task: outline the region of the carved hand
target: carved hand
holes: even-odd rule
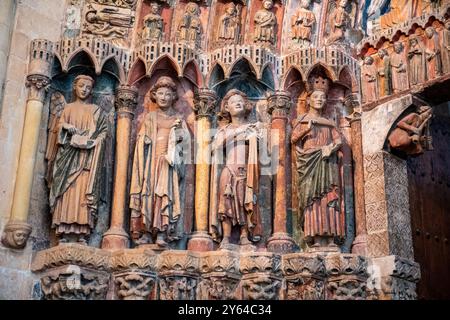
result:
[[[77,130],[74,126],[66,123],[64,123],[62,127],[68,131],[69,131],[69,133],[73,135],[74,134],[76,134]]]

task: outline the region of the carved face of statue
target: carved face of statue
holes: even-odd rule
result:
[[[197,4],[195,3],[189,3],[186,8],[186,11],[191,14],[194,15],[198,15],[199,9]]]
[[[382,49],[380,51],[379,49],[378,55],[381,59],[385,57],[386,55],[386,51]]]
[[[414,37],[410,39],[410,45],[412,46],[416,46],[418,43],[418,39],[415,37]]]
[[[345,8],[347,6],[348,2],[348,0],[341,0],[339,4],[341,8]]]
[[[13,240],[16,245],[20,247],[24,245],[25,245],[27,238],[27,232],[22,230],[15,230],[13,233]]]
[[[314,91],[311,96],[310,99],[310,104],[311,108],[313,108],[317,110],[322,110],[325,105],[326,101],[326,94],[322,91]]]
[[[244,98],[240,95],[236,94],[229,98],[227,105],[225,108],[225,111],[229,112],[229,113],[232,117],[241,116],[245,115],[246,111],[245,108],[246,102]]]
[[[263,7],[268,10],[272,9],[273,5],[273,2],[271,0],[267,0],[263,2]]]
[[[156,3],[151,3],[151,13],[156,15],[157,13],[158,15],[159,9],[159,5]]]
[[[231,4],[228,7],[227,5],[226,12],[230,15],[234,15],[235,11],[235,7],[233,3],[229,3]]]
[[[96,11],[89,11],[86,15],[86,21],[90,22],[91,23],[95,23],[97,20],[97,16]]]
[[[155,100],[159,108],[164,109],[171,108],[175,100],[175,94],[172,89],[171,89],[167,87],[160,87],[162,88],[158,88],[154,95]]]
[[[434,29],[432,27],[428,27],[427,29],[426,27],[425,33],[427,37],[427,38],[431,39],[434,35]]]
[[[300,6],[301,4],[301,8],[308,9],[310,5],[310,2],[312,1],[308,0],[302,0]]]
[[[365,56],[364,63],[366,65],[371,65],[373,62],[373,58],[369,56],[367,56],[366,58]]]
[[[450,20],[447,20],[445,23],[445,28],[448,30],[450,30]]]
[[[87,79],[78,79],[74,85],[74,87],[76,95],[79,99],[84,100],[88,98],[91,94],[93,85],[92,81]]]
[[[398,54],[402,52],[403,50],[403,44],[401,42],[398,42],[394,43],[394,51]]]

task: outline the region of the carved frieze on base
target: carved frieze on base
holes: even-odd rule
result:
[[[40,282],[44,300],[105,300],[108,289],[110,275],[104,272],[99,272],[74,265],[69,265],[62,267],[56,268],[49,271],[42,275]]]
[[[364,257],[352,254],[330,254],[325,257],[325,263],[327,276],[326,295],[326,300],[365,300],[367,296],[367,289],[366,291],[368,277],[367,268],[368,265],[367,261]]]
[[[324,257],[314,254],[295,253],[282,256],[282,271],[286,281],[285,300],[321,300],[325,299],[325,281],[326,277]]]
[[[353,254],[327,253],[328,254],[299,252],[281,255],[273,253],[256,251],[248,252],[223,250],[203,252],[172,250],[158,252],[145,248],[127,249],[112,251],[89,247],[78,244],[66,244],[38,252],[32,264],[32,269],[39,278],[43,299],[106,299],[137,300],[303,300],[406,299],[416,299],[416,284],[420,278],[420,269],[418,263],[396,256],[388,256],[369,259]]]
[[[241,299],[246,300],[278,300],[280,296],[279,292],[281,288],[282,281],[281,274],[281,259],[279,255],[266,252],[252,252],[250,253],[245,253],[241,255],[240,268],[242,275],[241,285],[242,289],[242,295]]]

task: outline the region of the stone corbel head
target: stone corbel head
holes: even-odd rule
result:
[[[23,249],[26,245],[27,241],[32,230],[31,226],[29,224],[22,222],[10,222],[4,228],[2,236],[1,241],[3,245],[9,248],[16,249]]]

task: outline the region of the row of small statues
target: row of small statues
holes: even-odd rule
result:
[[[156,111],[146,113],[144,121],[137,134],[132,166],[130,189],[130,234],[136,245],[153,243],[164,249],[171,242],[179,239],[191,230],[184,230],[185,224],[180,222],[184,212],[185,176],[187,159],[185,149],[189,147],[191,134],[183,117],[173,107],[178,98],[176,83],[170,77],[160,77],[150,91],[151,99],[158,107]],[[79,75],[73,83],[74,102],[59,106],[50,119],[47,151],[50,206],[53,217],[52,223],[60,242],[78,242],[86,244],[95,224],[98,206],[104,149],[108,128],[105,114],[99,106],[89,103],[95,81],[87,75]],[[244,246],[256,244],[261,240],[262,230],[271,227],[262,225],[259,209],[260,203],[259,195],[262,147],[269,142],[267,128],[263,123],[248,121],[252,106],[244,92],[232,88],[221,101],[221,114],[226,123],[219,128],[212,141],[210,194],[208,224],[210,236],[224,247],[235,241],[231,234],[234,229],[240,233],[239,244]],[[321,115],[327,103],[326,87],[316,87],[310,96],[308,113],[294,120],[291,140],[297,156],[299,210],[302,214],[302,224],[305,236],[315,246],[336,247],[334,240],[345,236],[344,210],[340,206],[342,194],[338,155],[342,143],[341,136],[334,123]]]
[[[450,73],[450,19],[445,21],[444,27],[440,36],[436,29],[431,26],[427,27],[424,32],[424,37],[414,34],[408,37],[408,41],[409,45],[406,51],[403,42],[399,41],[393,44],[393,51],[389,53],[387,49],[383,48],[378,51],[379,63],[376,63],[373,56],[369,56],[365,57],[362,69],[362,92],[364,103],[368,103],[377,101],[379,97],[388,96],[408,89],[448,73]]]
[[[262,4],[262,8],[255,13],[253,20],[255,24],[253,38],[255,43],[275,45],[277,41],[277,18],[275,14],[272,10],[274,6],[273,0],[264,0]],[[312,31],[316,21],[315,14],[309,9],[311,5],[311,0],[301,0],[300,7],[291,18],[291,39],[296,43],[303,45],[310,45],[312,38]],[[216,40],[220,42],[231,43],[235,43],[239,41],[241,25],[241,15],[242,5],[231,2],[225,5],[224,13],[219,17],[218,30]],[[189,2],[186,7],[184,14],[177,28],[178,34],[178,40],[190,42],[199,43],[203,32],[200,17],[200,9],[197,3]],[[330,26],[328,39],[328,43],[333,43],[341,41],[345,38],[345,33],[350,24],[351,19],[347,9],[349,0],[339,0],[337,6],[330,16]],[[160,14],[160,5],[155,2],[150,4],[151,12],[144,17],[144,27],[141,36],[142,40],[161,41],[163,37],[164,23],[163,19]]]

